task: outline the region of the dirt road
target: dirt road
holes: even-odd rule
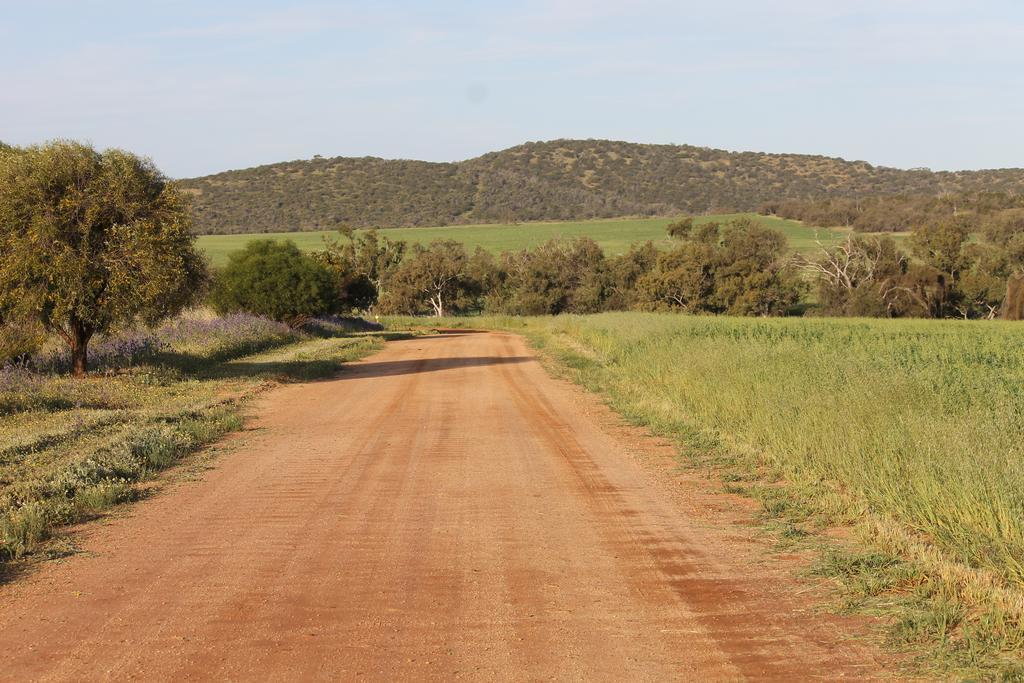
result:
[[[185,481],[101,524],[89,525],[77,535],[84,552],[0,588],[0,678],[14,680],[179,679],[636,680],[867,678],[881,668],[869,648],[847,638],[852,624],[814,612],[797,593],[783,561],[770,558],[735,521],[747,514],[730,497],[700,495],[697,485],[666,474],[667,450],[614,423],[592,397],[547,376],[519,337],[468,332],[395,342],[335,380],[282,388],[266,396],[255,409],[257,430],[234,438],[236,447],[196,481]]]

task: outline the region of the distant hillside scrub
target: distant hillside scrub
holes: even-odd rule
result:
[[[796,220],[819,226],[848,226],[863,232],[897,232],[910,231],[922,225],[956,219],[967,224],[973,229],[982,229],[985,224],[1024,208],[1024,196],[1005,192],[977,191],[930,195],[893,195],[858,197],[834,197],[814,199],[783,199],[766,202],[758,209],[761,214]]]
[[[682,145],[652,145],[596,140],[560,140],[530,143],[456,163],[338,157],[286,162],[180,181],[180,186],[193,196],[196,230],[203,235],[334,229],[344,225],[356,227],[385,227],[544,220],[562,220],[756,210],[766,202],[901,194],[931,196],[947,193],[991,191],[1011,194],[1024,192],[1024,169],[953,172],[896,169],[820,156],[734,152]]]

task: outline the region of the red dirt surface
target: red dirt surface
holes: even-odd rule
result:
[[[690,680],[875,678],[884,675],[884,663],[865,641],[850,637],[864,631],[864,623],[820,614],[814,593],[791,578],[792,560],[772,556],[746,523],[751,507],[736,497],[714,493],[694,475],[670,475],[671,448],[623,425],[591,396],[548,376],[520,338],[500,333],[463,333],[396,341],[334,380],[284,387],[260,399],[254,410],[257,429],[232,438],[234,448],[197,480],[181,482],[121,514],[74,532],[84,553],[48,564],[0,589],[0,677],[9,680],[185,679],[276,680]]]

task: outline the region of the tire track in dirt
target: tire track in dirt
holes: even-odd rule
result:
[[[762,605],[758,605],[751,589],[757,578],[722,576],[691,539],[656,522],[651,524],[652,501],[641,500],[611,483],[586,449],[577,441],[573,428],[562,419],[543,392],[528,392],[526,388],[535,385],[522,369],[502,366],[500,370],[510,391],[523,411],[530,413],[536,426],[534,431],[542,436],[549,450],[557,452],[570,470],[586,502],[600,519],[607,546],[634,569],[630,577],[631,585],[641,599],[658,604],[675,599],[700,623],[711,641],[707,647],[721,649],[727,662],[737,668],[738,676],[759,679],[792,680],[809,676],[806,658],[809,643],[794,640],[791,633],[779,632]],[[849,671],[843,669],[840,661],[835,661],[828,676],[852,675],[863,670],[858,663]],[[832,652],[818,652],[823,664],[836,657]],[[513,340],[505,338],[502,343],[506,353],[512,353]]]
[[[0,680],[204,679],[261,680],[707,680],[878,677],[883,671],[871,648],[849,641],[846,621],[817,615],[797,599],[782,572],[751,560],[751,548],[736,544],[735,530],[688,516],[658,478],[625,452],[634,448],[587,412],[580,391],[548,377],[518,336],[464,333],[400,340],[333,380],[285,387],[263,397],[255,408],[257,429],[231,439],[236,448],[196,481],[182,482],[115,517],[77,531],[84,553],[0,588]]]

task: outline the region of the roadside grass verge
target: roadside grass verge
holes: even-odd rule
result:
[[[79,381],[61,374],[61,358],[43,358],[36,369],[10,368],[0,384],[0,563],[8,569],[39,554],[56,528],[93,518],[111,507],[137,498],[142,484],[191,453],[242,427],[244,405],[250,397],[280,382],[313,380],[337,374],[345,363],[379,349],[385,336],[378,332],[362,332],[340,320],[323,320],[308,332],[296,332],[271,321],[246,316],[208,317],[179,319],[153,332],[130,332],[101,342],[94,375]],[[102,344],[116,346],[119,352],[105,357]]]
[[[543,318],[470,318],[435,321],[394,319],[390,325],[470,326],[517,331],[529,337],[565,376],[606,397],[612,408],[631,421],[677,441],[683,462],[718,474],[725,490],[758,499],[766,528],[781,544],[815,550],[819,558],[809,573],[836,586],[840,609],[870,612],[888,620],[892,644],[918,656],[921,667],[947,675],[1014,680],[1024,678],[1024,408],[1024,327],[1008,323],[916,320],[746,319],[629,313]]]

